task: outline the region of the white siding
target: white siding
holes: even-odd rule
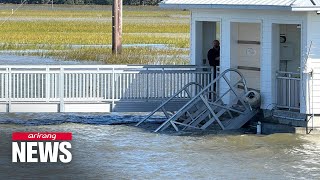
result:
[[[310,85],[310,89],[307,88],[303,90],[305,90],[307,95],[309,90],[310,92],[311,97],[309,103],[307,98],[307,111],[308,113],[312,113],[312,109],[314,110],[313,113],[318,114],[320,114],[320,29],[319,31],[320,25],[320,15],[316,15],[316,13],[309,13],[308,18],[308,34],[307,36],[308,48],[311,47],[308,62],[308,66],[313,69],[314,74],[313,78],[313,82],[309,81]],[[310,47],[310,45],[312,41],[312,45]]]

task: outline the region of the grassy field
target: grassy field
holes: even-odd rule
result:
[[[127,47],[123,49],[122,55],[115,57],[111,56],[111,47],[91,47],[82,45],[111,45],[111,6],[71,6],[64,5],[56,6],[52,9],[47,5],[27,5],[23,6],[12,15],[10,11],[18,6],[12,5],[1,5],[0,10],[0,50],[26,50],[24,54],[47,56],[70,60],[95,60],[104,61],[108,64],[160,64],[184,64],[188,63],[186,56],[188,54],[189,40],[189,12],[185,11],[180,11],[164,10],[157,7],[124,7],[123,18],[123,44],[162,44],[167,45],[167,48],[152,48],[151,46],[141,47]],[[28,50],[48,50],[40,53],[28,53]],[[74,48],[74,45],[78,45],[78,48]]]

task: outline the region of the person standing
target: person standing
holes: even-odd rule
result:
[[[212,65],[215,69],[216,71],[216,67],[220,65],[220,42],[218,40],[214,40],[213,43],[213,47],[209,50],[207,54],[207,58],[211,67]]]
[[[209,50],[207,54],[207,58],[209,62],[210,66],[212,66],[214,69],[214,79],[216,78],[217,70],[217,66],[221,65],[220,64],[220,42],[218,40],[214,40],[213,43],[213,47]],[[216,82],[214,85],[214,90],[216,93]]]

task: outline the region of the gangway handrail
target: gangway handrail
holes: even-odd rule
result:
[[[137,123],[135,126],[139,126],[142,123],[148,119],[157,112],[161,109],[172,100],[177,96],[184,91],[185,91],[190,98],[192,97],[190,92],[186,89],[188,88],[192,85],[196,85],[197,86],[201,88],[199,89],[203,89],[203,86],[200,84],[196,82],[191,82],[187,84],[177,92],[168,99],[165,101],[153,111],[146,117]],[[166,111],[163,111],[166,116],[167,116]],[[168,116],[167,118],[169,118]]]
[[[199,98],[203,99],[203,93],[204,93],[222,78],[224,78],[229,85],[231,89],[236,95],[238,94],[230,84],[226,78],[225,75],[229,72],[233,71],[237,73],[238,73],[242,80],[243,81],[244,91],[247,92],[248,90],[247,86],[246,81],[243,75],[239,70],[232,68],[230,68],[221,73],[221,74],[205,87],[196,95],[187,103],[182,107],[174,114],[158,127],[154,132],[158,132],[160,130],[170,122],[173,126],[174,125],[171,121],[179,115],[181,115],[181,112],[188,107],[188,106]],[[237,98],[242,102],[240,103],[245,104],[244,100],[240,98]],[[221,127],[221,123],[219,120],[218,122],[220,125]],[[175,128],[176,130],[176,127]]]

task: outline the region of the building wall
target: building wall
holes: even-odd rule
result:
[[[306,93],[307,97],[310,95],[311,99],[306,99],[306,105],[307,103],[306,111],[311,114],[313,113],[318,114],[320,114],[320,29],[319,31],[320,25],[320,15],[318,15],[314,12],[310,12],[309,14],[308,12],[308,23],[307,44],[307,48],[310,48],[310,53],[306,53],[307,65],[308,66],[304,68],[306,73],[305,72],[303,78],[306,79],[310,79],[309,83],[306,86],[303,90]],[[308,72],[312,71],[310,70],[313,70],[313,80]],[[307,57],[308,54],[308,59]]]
[[[279,62],[273,59],[273,46],[272,41],[274,38],[272,31],[274,29],[273,24],[302,24],[303,35],[302,40],[306,41],[306,29],[307,13],[301,12],[295,12],[273,11],[262,10],[258,11],[254,10],[224,10],[196,9],[192,9],[192,19],[191,26],[192,30],[191,37],[191,63],[195,65],[197,61],[203,61],[200,59],[196,59],[195,53],[197,48],[194,37],[196,36],[194,29],[197,21],[221,21],[221,48],[222,46],[221,55],[221,72],[233,66],[231,60],[232,52],[230,36],[231,32],[231,22],[242,22],[261,23],[261,55],[260,62],[261,70],[260,72],[261,82],[260,86],[262,99],[261,109],[272,109],[275,103],[275,95],[276,91],[275,82],[276,71],[279,70]],[[302,43],[302,54],[305,54],[306,50],[306,45]],[[301,105],[302,109],[305,109],[305,102],[301,101]],[[220,87],[225,87],[222,83]]]

